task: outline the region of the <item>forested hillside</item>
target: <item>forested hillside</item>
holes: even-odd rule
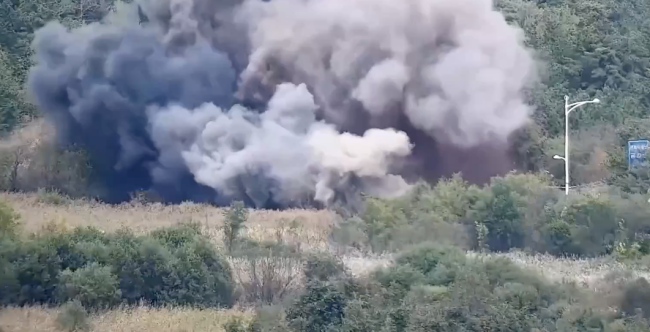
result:
[[[18,1],[2,1],[0,12],[2,16],[0,28],[1,41],[0,66],[2,73],[2,122],[4,131],[10,131],[25,121],[39,115],[30,103],[24,88],[28,71],[33,64],[32,51],[30,47],[35,31],[51,20],[57,20],[70,27],[77,27],[84,24],[100,21],[114,6],[113,1],[82,1],[78,2],[70,1],[51,1],[47,2],[37,1],[32,2]]]
[[[498,5],[512,23],[520,26],[524,29],[529,44],[537,50],[546,63],[543,80],[544,84],[531,92],[531,100],[536,107],[535,124],[523,144],[526,155],[522,158],[528,167],[552,169],[555,177],[563,177],[563,171],[549,159],[555,153],[562,154],[564,122],[563,95],[569,95],[572,102],[599,98],[602,103],[571,113],[570,124],[574,140],[572,151],[578,172],[577,184],[595,181],[604,176],[618,175],[626,167],[624,153],[625,140],[647,137],[647,123],[648,59],[648,3],[641,1],[546,1],[537,3],[524,1],[499,1]],[[606,166],[609,172],[599,172],[595,163],[606,161],[602,152],[609,154]]]

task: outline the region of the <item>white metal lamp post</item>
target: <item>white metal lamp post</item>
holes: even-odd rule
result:
[[[594,99],[590,101],[574,102],[576,103],[569,104],[569,97],[565,96],[565,146],[565,152],[564,157],[558,155],[554,155],[553,159],[559,160],[563,160],[565,165],[565,195],[568,195],[569,191],[570,176],[569,171],[569,116],[570,112],[579,107],[586,104],[593,103],[598,103],[601,101],[598,99]]]

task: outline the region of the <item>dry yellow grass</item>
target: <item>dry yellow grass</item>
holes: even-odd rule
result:
[[[221,234],[220,227],[223,223],[223,209],[205,204],[187,203],[173,205],[128,203],[116,206],[80,200],[58,205],[42,203],[37,194],[24,194],[0,193],[0,198],[13,207],[21,216],[21,221],[26,232],[37,232],[49,223],[60,223],[70,227],[83,226],[93,226],[106,231],[114,231],[123,227],[128,227],[137,232],[147,232],[157,228],[174,225],[186,221],[200,222],[205,231],[216,243],[220,243]],[[329,230],[334,220],[334,214],[325,210],[289,209],[281,211],[259,210],[250,210],[249,219],[245,235],[256,240],[273,239],[280,236],[289,241],[295,241],[306,247],[326,247]],[[293,219],[297,221],[298,228],[294,231],[290,231],[289,227]]]
[[[203,204],[188,203],[166,206],[159,204],[126,204],[115,206],[85,201],[73,201],[60,205],[55,205],[41,202],[38,194],[22,194],[0,193],[0,198],[10,204],[21,216],[21,220],[26,231],[31,232],[39,231],[50,222],[62,223],[70,227],[81,226],[93,226],[106,231],[113,231],[126,226],[138,232],[146,232],[161,227],[173,225],[185,221],[194,221],[202,224],[206,233],[213,239],[217,245],[221,245],[221,233],[219,229],[223,221],[223,209]],[[265,239],[274,239],[280,236],[285,240],[299,243],[305,248],[326,248],[328,235],[335,218],[334,213],[324,210],[291,209],[281,211],[251,210],[245,235],[258,240]],[[600,279],[610,272],[622,272],[630,268],[607,259],[562,259],[548,255],[528,255],[521,253],[491,254],[505,256],[521,266],[534,270],[553,280],[569,279],[588,284]],[[390,257],[346,256],[344,260],[353,273],[362,274],[390,261]],[[294,232],[288,228],[291,220],[297,220],[299,226]],[[650,276],[647,271],[632,271],[641,276]],[[241,263],[231,258],[231,262],[236,268]]]
[[[91,316],[91,332],[143,332],[152,331],[163,332],[224,331],[223,325],[230,317],[239,316],[245,319],[250,319],[252,312],[240,310],[202,310],[186,308],[163,308],[157,309],[141,306],[141,307],[118,309]],[[6,332],[59,332],[56,321],[59,310],[50,308],[38,307],[27,307],[23,308],[7,308],[0,311],[0,328]]]
[[[596,291],[610,283],[612,278],[618,278],[631,279],[642,277],[650,280],[650,271],[643,269],[639,266],[630,266],[615,260],[610,257],[590,258],[560,258],[545,254],[528,254],[518,251],[501,254],[489,254],[486,256],[495,256],[506,257],[515,263],[520,266],[538,273],[548,280],[557,282],[568,281],[576,282],[579,285],[584,286]]]

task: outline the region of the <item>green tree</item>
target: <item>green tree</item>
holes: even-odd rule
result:
[[[59,278],[58,292],[60,293],[60,302],[65,302],[73,300],[78,300],[85,308],[108,308],[119,303],[121,299],[121,292],[119,289],[119,282],[116,276],[111,272],[111,268],[107,266],[102,266],[97,263],[92,263],[82,268],[74,271],[68,270],[63,271]]]
[[[222,228],[224,239],[224,243],[228,252],[232,252],[234,245],[238,238],[240,232],[245,228],[245,224],[248,218],[248,210],[242,201],[236,201],[231,204],[229,208],[224,211],[224,224]]]
[[[0,131],[8,132],[17,126],[23,119],[23,117],[29,116],[34,114],[33,106],[26,102],[20,79],[16,74],[15,67],[6,51],[5,52],[0,44]]]

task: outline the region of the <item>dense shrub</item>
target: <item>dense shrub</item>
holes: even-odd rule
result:
[[[461,179],[458,174],[450,179],[440,181],[434,188],[425,183],[418,183],[409,194],[396,199],[388,200],[373,198],[366,200],[364,209],[359,215],[342,221],[333,230],[331,236],[334,241],[345,246],[351,246],[362,250],[369,249],[375,252],[392,251],[399,250],[423,242],[432,241],[455,246],[465,247],[469,245],[468,232],[469,223],[467,217],[472,205],[478,197],[479,188],[470,185]]]
[[[271,313],[258,311],[247,331],[430,331],[538,331],[557,332],[580,331],[650,331],[649,323],[640,316],[633,316],[645,305],[644,292],[634,294],[633,289],[647,287],[647,282],[640,280],[630,285],[621,300],[621,311],[604,310],[596,304],[589,302],[592,297],[574,285],[549,283],[533,273],[523,270],[506,259],[467,258],[454,261],[454,255],[438,255],[443,251],[432,246],[423,246],[407,253],[392,266],[375,273],[372,279],[357,283],[360,288],[353,292],[346,292],[343,284],[315,280],[307,285],[303,295],[286,309],[286,316],[280,308]],[[459,267],[446,285],[436,285],[421,272],[428,270],[430,274],[442,267],[451,265]],[[417,271],[413,266],[419,266]]]
[[[236,201],[231,204],[229,208],[224,211],[224,224],[222,228],[223,232],[224,242],[229,253],[233,251],[233,247],[238,239],[240,233],[246,226],[244,225],[248,218],[248,211],[243,202],[239,201]]]
[[[413,285],[424,284],[426,280],[425,274],[408,265],[394,265],[396,266],[391,266],[386,269],[375,271],[373,277],[384,287],[400,297],[404,296],[409,291]]]
[[[328,298],[313,290],[301,299],[299,308],[318,308],[326,313],[324,301],[336,308],[344,302],[341,324],[336,331],[560,331],[648,331],[647,321],[645,326],[637,320],[624,317],[615,313],[607,313],[588,303],[581,291],[571,285],[553,284],[545,281],[533,273],[522,270],[507,259],[487,259],[465,258],[439,247],[429,245],[412,249],[398,258],[395,265],[377,272],[372,276],[377,283],[370,281],[361,285],[366,289],[352,293],[335,293],[346,296],[343,300],[335,297]],[[289,311],[295,314],[287,317],[292,322],[303,323],[293,331],[326,330],[323,326],[338,326],[338,320],[334,319],[335,324],[319,323],[316,327],[307,327],[308,313],[292,306]],[[435,274],[438,269],[456,267],[456,273],[449,275],[445,285],[437,284],[435,278],[426,278],[424,273]]]
[[[574,246],[572,234],[572,228],[570,224],[560,218],[551,220],[548,224],[541,226],[542,243],[537,249],[544,249],[549,253],[556,255],[564,255],[574,253],[576,250]]]
[[[650,317],[650,284],[645,278],[638,278],[624,287],[620,305],[623,312],[628,315],[633,316],[639,312],[646,318]]]
[[[541,175],[512,173],[502,177],[494,177],[490,183],[481,188],[468,185],[457,177],[439,182],[436,186],[416,185],[410,193],[401,198],[390,200],[370,199],[361,215],[341,221],[331,232],[331,239],[345,248],[368,249],[377,252],[398,251],[426,241],[468,249],[502,252],[514,249],[521,249],[563,256],[579,256],[590,257],[613,253],[624,258],[634,258],[650,251],[650,205],[646,196],[605,188],[581,191],[575,190],[568,198],[552,186],[549,178]]]
[[[12,304],[17,302],[20,291],[21,285],[18,278],[17,271],[15,267],[14,262],[10,259],[11,253],[15,251],[15,246],[18,245],[8,238],[0,238],[0,305]]]
[[[335,257],[321,253],[313,254],[309,256],[305,264],[304,271],[305,277],[307,281],[324,281],[341,276],[347,272],[345,265]]]
[[[108,246],[110,239],[101,231],[92,227],[79,227],[70,232],[50,233],[40,237],[38,241],[47,242],[49,246],[56,248],[56,252],[61,260],[61,268],[75,270],[85,266],[93,261],[102,264],[109,264],[110,254]]]
[[[187,242],[176,248],[170,248],[152,238],[144,237],[136,237],[126,231],[117,234],[114,242],[111,246],[111,259],[114,273],[118,276],[123,299],[128,303],[135,303],[143,300],[155,305],[167,303],[205,305],[211,306],[222,305],[228,306],[232,304],[233,284],[230,267],[225,261],[205,240],[198,238],[191,242]]]
[[[151,238],[141,238],[133,237],[129,234],[120,234],[117,241],[111,245],[111,265],[120,282],[120,289],[124,300],[128,303],[136,303],[142,300],[155,305],[165,303],[165,297],[166,283],[173,275],[173,269],[172,264],[173,256],[169,249],[157,241]]]
[[[88,312],[80,302],[75,300],[67,303],[63,305],[59,314],[57,317],[57,325],[62,331],[73,332],[84,332],[90,330],[90,324],[88,316]]]
[[[596,196],[586,195],[569,202],[565,208],[562,217],[570,226],[571,230],[572,248],[572,254],[587,256],[593,256],[605,254],[614,243],[618,226],[618,222],[615,208],[608,198],[601,196]]]
[[[234,285],[231,268],[224,258],[218,254],[207,240],[199,240],[187,243],[174,252],[174,258],[171,265],[173,273],[163,284],[162,297],[169,303],[185,305],[192,304],[204,306],[231,306],[234,300],[233,295]]]
[[[465,260],[465,256],[463,252],[453,247],[445,247],[433,244],[426,243],[410,249],[400,254],[396,260],[397,264],[409,265],[426,275],[433,271],[439,264],[462,262]]]
[[[481,221],[487,228],[488,232],[487,243],[488,248],[495,251],[506,251],[512,248],[518,248],[523,246],[524,242],[524,227],[521,216],[521,211],[523,208],[523,200],[521,196],[511,190],[506,184],[499,181],[493,184],[485,196],[475,207],[475,213],[474,218]]]
[[[293,331],[315,332],[336,331],[343,321],[346,299],[345,294],[334,284],[326,282],[315,281],[307,284],[305,292],[301,297],[287,309],[286,318]]]
[[[493,178],[489,186],[484,187],[469,212],[471,219],[480,223],[487,228],[486,245],[491,251],[507,251],[513,248],[523,248],[529,243],[529,236],[539,219],[530,214],[538,202],[534,198],[548,189],[549,182],[545,177],[525,174],[510,174],[504,177]]]
[[[156,229],[150,233],[151,236],[159,241],[164,245],[173,248],[177,248],[182,246],[187,243],[191,242],[201,235],[201,225],[197,223],[182,223],[182,224],[164,228]]]
[[[308,257],[304,266],[304,274],[306,278],[305,290],[286,308],[285,324],[291,331],[340,331],[344,320],[344,314],[348,301],[360,291],[359,284],[348,272],[342,262],[331,256],[324,254],[313,254]],[[262,322],[267,321],[273,325],[282,325],[274,322],[278,320],[272,318],[279,316],[277,311],[258,312],[258,313],[253,325],[259,327]]]
[[[10,206],[3,202],[0,202],[0,237],[11,236],[15,236],[17,231],[19,227],[19,221],[20,215],[15,212]]]
[[[110,267],[102,266],[94,261],[88,265],[74,271],[67,269],[60,274],[57,292],[59,293],[59,302],[65,302],[75,300],[79,301],[84,307],[106,308],[114,305],[120,302],[121,294],[116,276],[112,274]]]
[[[62,260],[58,253],[58,248],[47,238],[37,238],[35,239],[20,241],[13,251],[6,251],[2,253],[6,255],[5,260],[12,264],[14,268],[14,272],[20,286],[18,293],[12,296],[16,304],[21,305],[33,303],[52,303],[56,302],[55,292],[59,275],[62,271]]]
[[[24,239],[0,239],[0,277],[3,281],[0,291],[0,299],[4,304],[61,303],[70,300],[79,300],[83,305],[96,308],[110,306],[123,302],[133,304],[142,301],[156,305],[173,304],[208,306],[232,306],[234,284],[230,267],[209,242],[192,226],[183,225],[157,231],[150,235],[138,236],[124,229],[111,235],[92,228],[77,228],[71,232],[47,233]]]

